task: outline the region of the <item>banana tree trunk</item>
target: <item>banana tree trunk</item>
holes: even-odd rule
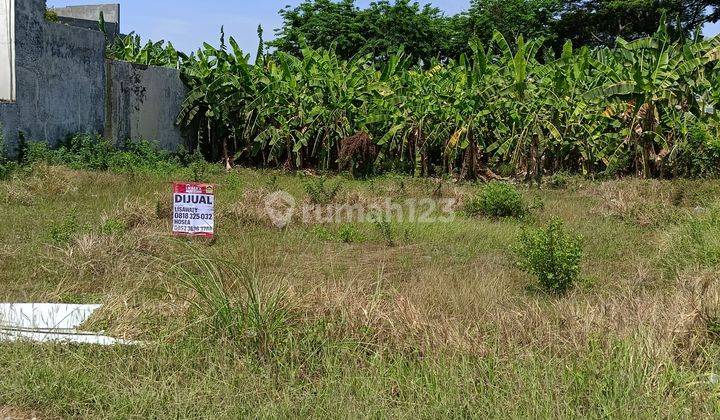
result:
[[[422,149],[423,145],[422,132],[421,128],[417,128],[414,133],[414,148],[415,156],[414,177],[418,177],[418,178],[423,176],[423,154]]]

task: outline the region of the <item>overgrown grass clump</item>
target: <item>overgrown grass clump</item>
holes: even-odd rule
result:
[[[343,185],[339,182],[330,185],[325,177],[318,177],[306,183],[305,188],[311,203],[321,205],[326,205],[332,203],[336,198],[340,192]]]
[[[720,204],[717,203],[708,208],[699,207],[694,210],[694,214],[670,230],[667,236],[665,253],[662,263],[672,275],[680,273],[684,270],[696,268],[703,269],[714,269],[720,266]]]
[[[465,206],[465,212],[471,216],[484,216],[492,218],[506,218],[508,217],[521,218],[527,215],[529,211],[528,205],[525,202],[521,193],[514,185],[498,182],[491,182],[483,188],[480,194],[469,201]]]

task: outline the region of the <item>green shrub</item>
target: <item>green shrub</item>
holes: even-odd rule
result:
[[[81,227],[76,216],[72,215],[62,221],[54,223],[53,224],[50,229],[50,239],[56,244],[61,245],[69,243],[73,236],[80,231]]]
[[[10,161],[6,161],[0,160],[0,180],[4,180],[8,179],[15,170],[17,170],[18,166],[15,162]]]
[[[54,10],[48,9],[46,8],[45,12],[44,13],[44,17],[46,21],[54,23],[60,23],[60,19],[58,14]]]
[[[670,275],[676,275],[685,269],[694,267],[705,268],[715,268],[720,266],[720,205],[716,204],[707,209],[698,209],[696,214],[669,230],[665,243],[666,247],[661,263],[666,269]]]
[[[694,178],[701,177],[710,177],[720,175],[720,140],[716,135],[712,134],[706,124],[696,123],[690,127],[689,131],[685,139],[678,144],[676,154],[676,163],[681,175]]]
[[[468,215],[473,216],[482,215],[495,218],[510,217],[521,218],[528,214],[529,210],[521,194],[514,185],[497,182],[491,182],[482,191],[478,196],[470,200],[465,206],[465,211]]]
[[[562,221],[554,219],[546,229],[528,229],[523,231],[520,238],[520,243],[516,250],[520,260],[518,265],[526,272],[537,277],[540,287],[548,293],[563,294],[573,287],[580,274],[582,254],[581,238],[569,234],[565,232]]]
[[[359,231],[352,225],[344,225],[339,229],[338,236],[339,240],[345,243],[349,244],[361,240],[361,235]]]
[[[188,155],[187,160],[187,164],[192,174],[193,182],[201,182],[206,181],[208,175],[217,173],[219,166],[207,162],[198,148],[194,153]]]
[[[376,214],[371,216],[371,220],[373,224],[380,234],[388,247],[395,247],[395,233],[393,229],[392,224],[388,217],[384,214]]]
[[[100,227],[100,233],[107,236],[111,236],[118,235],[124,233],[127,229],[127,225],[124,221],[112,218],[105,221]]]
[[[61,145],[57,152],[60,161],[74,169],[91,170],[105,170],[109,169],[111,159],[116,150],[112,144],[107,140],[97,135],[85,134],[77,134],[67,139],[65,143]]]
[[[46,142],[38,141],[33,141],[25,143],[25,149],[23,153],[23,160],[22,164],[27,165],[31,165],[37,163],[42,163],[53,164],[57,163],[57,158],[56,154],[49,146]]]
[[[569,174],[565,172],[558,172],[550,176],[547,181],[547,185],[551,188],[558,189],[562,189],[566,188],[569,183],[571,178]]]
[[[341,188],[340,182],[338,182],[333,185],[328,185],[327,179],[323,177],[319,177],[307,183],[305,186],[306,191],[312,203],[315,204],[325,205],[333,202],[339,193]]]

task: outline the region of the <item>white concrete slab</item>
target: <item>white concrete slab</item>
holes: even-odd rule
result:
[[[41,303],[2,303],[0,306],[0,328],[30,329],[53,330],[71,330],[79,327],[102,305],[83,305],[63,304]]]
[[[139,343],[114,338],[102,335],[77,333],[60,333],[32,331],[12,330],[6,330],[0,329],[0,341],[12,342],[25,341],[40,343],[50,343],[52,342],[74,344],[91,344],[107,346],[118,345],[134,345]]]
[[[77,330],[102,305],[85,305],[38,303],[0,303],[0,341],[10,342],[25,341],[44,343],[52,342],[81,344],[112,345],[134,345],[140,343],[117,339],[100,334],[82,332]]]

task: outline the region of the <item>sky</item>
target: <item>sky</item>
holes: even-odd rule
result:
[[[196,51],[205,41],[217,46],[219,38],[220,26],[224,25],[227,36],[233,36],[246,53],[254,54],[258,46],[257,27],[261,23],[264,29],[266,41],[272,38],[275,30],[283,23],[277,11],[288,5],[296,6],[301,0],[121,0],[121,33],[128,33],[134,31],[142,36],[144,41],[150,39],[156,41],[162,39],[172,42],[177,49],[186,52]],[[457,13],[468,8],[470,0],[429,0],[430,3],[444,11],[449,15]],[[88,4],[92,4],[93,0],[47,0],[48,6],[53,7]],[[706,27],[705,35],[714,35],[720,32],[720,23]],[[361,7],[368,5],[371,0],[359,0],[355,2]]]

